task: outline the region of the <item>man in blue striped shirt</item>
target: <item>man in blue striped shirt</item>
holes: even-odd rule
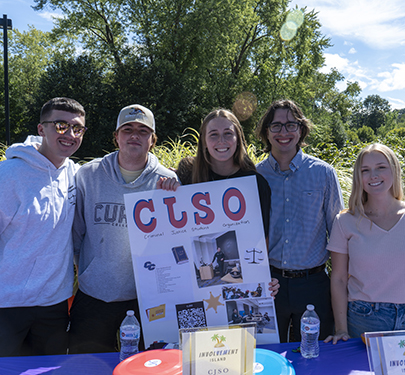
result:
[[[257,134],[266,146],[264,151],[269,152],[269,157],[257,165],[257,171],[265,177],[272,190],[272,206],[270,218],[269,245],[269,259],[272,276],[280,279],[280,287],[276,302],[276,310],[281,343],[288,341],[289,327],[292,322],[292,341],[300,341],[300,319],[308,304],[314,305],[321,321],[320,340],[333,333],[333,315],[331,307],[330,286],[329,278],[325,271],[325,263],[329,257],[326,246],[335,216],[343,207],[343,201],[339,183],[335,170],[328,164],[316,158],[303,153],[301,146],[305,145],[304,141],[310,130],[310,122],[295,103],[289,100],[280,100],[273,103],[259,122]]]

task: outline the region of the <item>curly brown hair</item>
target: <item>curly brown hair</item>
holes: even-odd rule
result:
[[[265,146],[263,151],[269,153],[271,150],[271,145],[268,139],[267,134],[268,125],[273,121],[274,116],[277,109],[287,109],[300,124],[301,130],[301,135],[297,145],[297,150],[301,147],[306,145],[304,141],[310,132],[312,125],[310,121],[304,115],[302,111],[298,105],[294,101],[285,99],[281,99],[273,102],[259,122],[256,130],[256,134],[258,138],[262,141]]]

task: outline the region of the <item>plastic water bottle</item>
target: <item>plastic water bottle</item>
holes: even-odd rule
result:
[[[318,341],[320,329],[320,320],[314,309],[314,305],[307,305],[307,309],[304,313],[301,318],[301,344],[300,348],[301,354],[304,358],[315,358],[319,356],[319,345]]]
[[[120,341],[121,345],[120,354],[120,362],[127,358],[140,352],[138,347],[140,336],[140,325],[137,319],[134,315],[134,311],[128,309],[127,315],[124,319],[120,327]]]

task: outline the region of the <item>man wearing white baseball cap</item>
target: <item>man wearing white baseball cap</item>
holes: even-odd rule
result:
[[[124,194],[155,189],[160,177],[176,177],[175,173],[162,166],[154,155],[149,151],[156,145],[155,122],[153,113],[142,105],[135,104],[123,108],[119,114],[114,135],[114,144],[118,147],[117,151],[83,165],[77,174],[77,204],[73,232],[76,262],[78,266],[79,289],[75,297],[71,311],[70,344],[70,353],[89,353],[115,351],[117,347],[117,331],[128,310],[138,311],[135,285],[124,203]]]
[[[150,110],[140,105],[130,105],[123,108],[120,112],[117,121],[117,125],[116,130],[125,124],[133,122],[137,122],[142,124],[150,128],[155,133],[155,122],[153,114]]]

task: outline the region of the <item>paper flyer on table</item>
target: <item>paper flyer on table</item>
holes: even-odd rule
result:
[[[155,341],[178,342],[180,328],[215,326],[246,322],[257,322],[257,344],[279,342],[274,303],[267,286],[271,279],[255,175],[241,178],[181,186],[175,191],[154,190],[125,195],[125,205],[138,299],[146,348]],[[216,252],[222,252],[221,256],[214,257]]]

